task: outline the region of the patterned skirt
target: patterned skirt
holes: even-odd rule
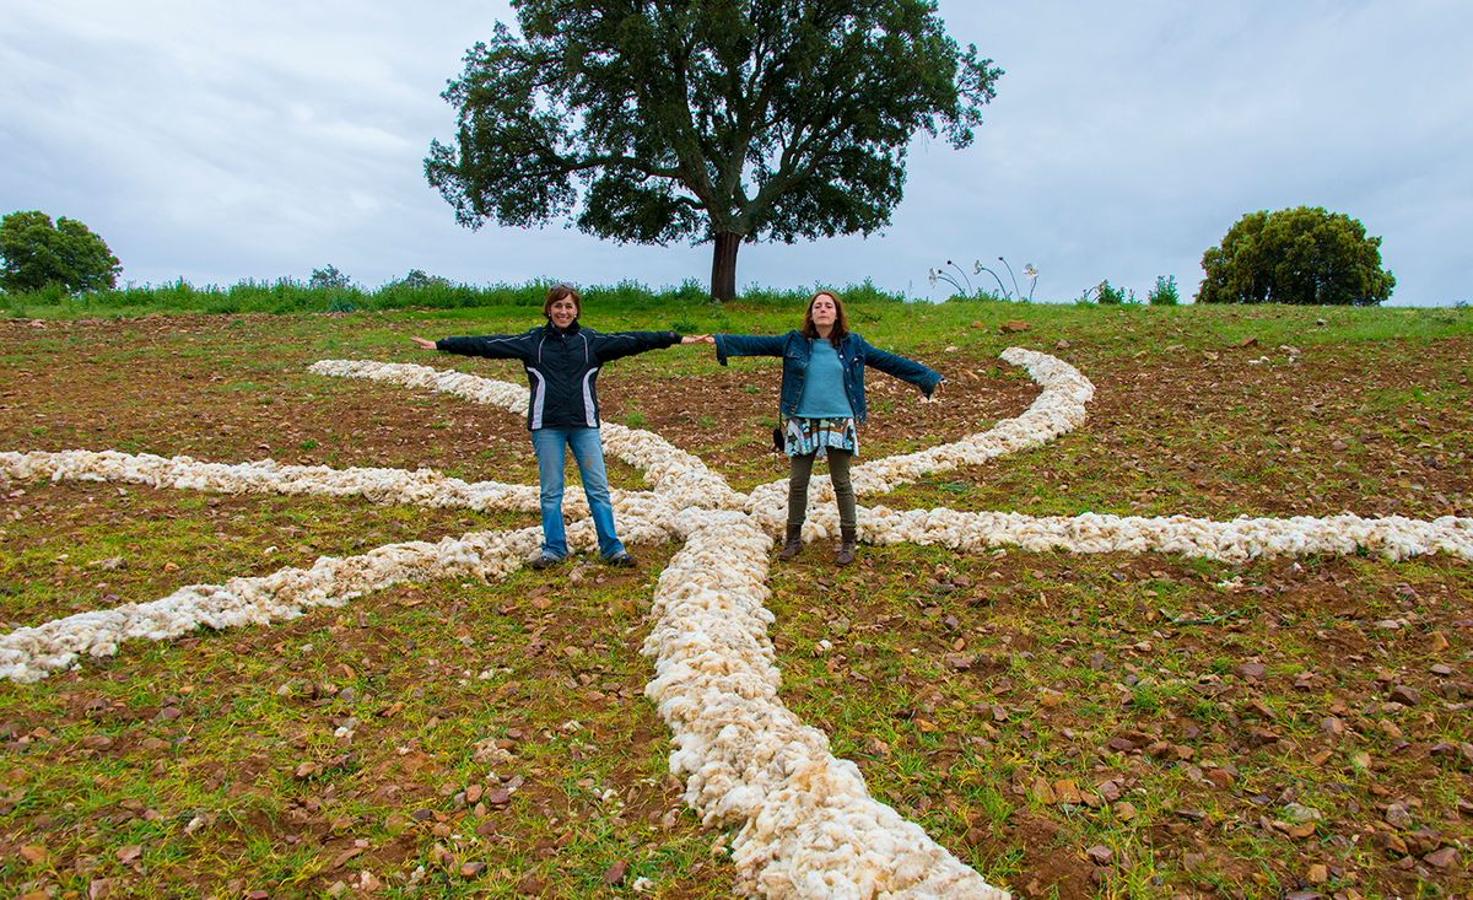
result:
[[[857,457],[859,450],[856,424],[854,418],[805,418],[796,417],[787,419],[784,431],[784,452],[790,457],[815,454],[818,459],[826,458],[828,448],[846,450]]]

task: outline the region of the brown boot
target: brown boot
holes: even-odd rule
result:
[[[854,562],[857,540],[857,528],[853,526],[841,526],[841,542],[835,558],[836,566],[846,566]]]
[[[785,542],[778,555],[779,561],[789,561],[798,556],[802,549],[801,526],[788,525],[786,529]]]

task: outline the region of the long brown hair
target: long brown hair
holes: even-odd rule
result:
[[[814,302],[821,296],[829,296],[834,302],[836,309],[836,317],[828,339],[837,350],[841,341],[849,333],[847,315],[842,299],[835,292],[828,290],[819,290],[813,294],[808,302],[803,325],[801,331],[804,336],[811,339],[819,339],[819,333],[813,321],[812,312]]]

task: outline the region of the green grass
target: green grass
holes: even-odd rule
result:
[[[1341,868],[1322,888],[1379,896],[1467,892],[1466,871],[1433,872],[1375,844],[1389,799],[1417,800],[1412,818],[1450,844],[1473,845],[1462,803],[1473,799],[1473,773],[1430,747],[1473,740],[1462,698],[1438,692],[1469,677],[1473,567],[1438,556],[1395,563],[1359,556],[1227,564],[1158,554],[1085,556],[1012,550],[962,557],[938,547],[862,548],[860,564],[837,573],[819,544],[769,579],[783,700],[860,767],[872,791],[988,877],[1037,896],[1277,895],[1304,888],[1311,864]],[[484,584],[453,579],[402,586],[270,627],[201,631],[168,643],[139,642],[35,685],[0,684],[0,881],[10,889],[85,893],[101,878],[122,895],[317,894],[372,873],[390,894],[607,896],[603,875],[616,861],[655,883],[655,896],[729,896],[736,876],[717,845],[731,832],[701,827],[668,772],[668,730],[641,692],[653,672],[640,654],[654,582],[676,544],[635,548],[646,566],[635,574],[569,568]],[[1112,309],[957,303],[923,306],[877,300],[854,303],[855,323],[871,342],[933,363],[953,381],[944,405],[925,405],[880,375],[870,382],[876,414],[863,435],[870,460],[980,430],[1027,407],[1037,388],[995,354],[1011,344],[1053,352],[1079,367],[1098,387],[1085,427],[1041,449],[934,476],[867,502],[893,507],[1214,515],[1356,512],[1434,516],[1469,507],[1466,467],[1473,456],[1469,312],[1461,310],[1230,308]],[[519,365],[420,354],[407,336],[520,331],[540,318],[535,303],[305,315],[85,319],[150,308],[54,308],[42,325],[0,321],[0,449],[108,448],[215,459],[435,468],[461,478],[536,481],[521,419],[441,395],[308,374],[307,365],[326,356],[417,362],[521,382]],[[11,627],[403,540],[533,524],[536,517],[45,481],[4,485],[0,507],[0,618]],[[765,450],[776,404],[776,361],[739,359],[720,369],[707,348],[675,348],[622,361],[600,379],[606,420],[648,427],[701,457],[740,489],[784,477],[784,463]],[[781,331],[794,326],[804,291],[713,308],[676,297],[625,306],[603,296],[584,315],[597,328]],[[1126,806],[1046,803],[1034,793],[1035,781],[1073,780],[1082,792],[1119,778]],[[1327,821],[1308,839],[1264,828],[1293,801],[1325,811]],[[504,807],[466,802],[469,789],[525,779]],[[1425,692],[1417,708],[1387,709],[1388,678]],[[1256,747],[1244,737],[1268,715],[1280,741]],[[1130,731],[1149,735],[1147,747],[1110,751],[1106,742]],[[616,486],[644,487],[642,473],[610,460]],[[1226,790],[1198,774],[1227,764],[1238,772]],[[476,755],[485,740],[507,742],[510,760]],[[1249,657],[1267,667],[1259,685],[1236,674]],[[51,861],[28,864],[16,850],[43,843]],[[1347,727],[1337,739],[1321,728],[1332,707]],[[1114,860],[1096,868],[1082,853],[1101,843]],[[998,334],[1002,318],[1026,320],[1028,332]],[[955,653],[980,655],[968,670],[947,663]],[[1412,624],[1389,632],[1375,623],[1401,616]]]
[[[0,292],[0,310],[13,317],[66,317],[160,313],[203,313],[222,316],[246,313],[288,314],[306,312],[330,312],[338,315],[403,308],[450,310],[493,307],[511,307],[538,313],[545,299],[548,283],[475,285],[443,283],[412,287],[391,283],[378,288],[315,288],[286,278],[273,282],[244,281],[227,287],[215,286],[196,287],[182,280],[168,285],[102,290],[69,297],[54,289],[22,294]],[[630,280],[610,285],[590,285],[581,291],[586,307],[670,310],[669,329],[694,331],[688,313],[710,302],[705,286],[690,280],[678,286],[653,289]],[[742,296],[745,303],[762,306],[788,306],[806,301],[812,291],[806,287],[782,290],[751,288]],[[843,288],[843,295],[867,302],[900,302],[903,298],[864,283]]]

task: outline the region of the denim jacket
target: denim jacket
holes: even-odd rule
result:
[[[718,361],[725,366],[729,356],[782,356],[783,374],[780,398],[780,413],[784,418],[796,416],[812,351],[812,341],[796,329],[787,334],[774,336],[717,334],[715,338]],[[850,333],[841,340],[838,353],[843,368],[845,393],[857,422],[864,422],[867,416],[864,382],[864,368],[872,367],[919,387],[929,397],[942,378],[938,372],[905,357],[875,348],[857,334]]]

